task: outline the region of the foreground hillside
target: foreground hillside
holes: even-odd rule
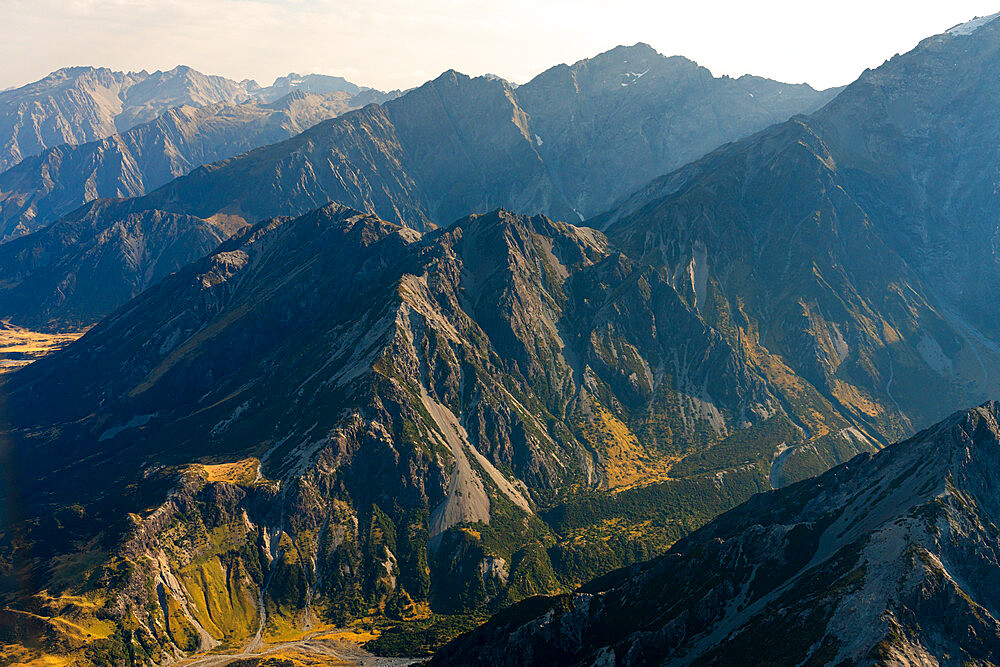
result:
[[[997,664],[1000,660],[1000,625],[991,610],[997,609],[1000,500],[996,486],[1000,433],[1000,403],[957,414],[911,439],[873,455],[866,453],[814,479],[756,497],[684,539],[662,557],[593,582],[570,595],[531,599],[510,609],[436,654],[432,664],[497,665],[549,664],[553,665],[738,664],[750,654],[756,664]]]

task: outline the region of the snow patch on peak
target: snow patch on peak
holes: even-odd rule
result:
[[[650,71],[650,68],[648,68],[640,73],[629,71],[624,74],[625,81],[621,82],[620,86],[624,87],[628,86],[637,81]]]
[[[977,17],[972,20],[954,27],[948,30],[946,34],[959,35],[967,35],[971,34],[983,26],[1000,17],[1000,12],[987,16]]]

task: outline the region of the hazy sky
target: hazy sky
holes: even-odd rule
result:
[[[551,65],[578,60],[619,45],[645,41],[666,55],[682,54],[710,68],[717,75],[750,73],[822,87],[849,83],[866,67],[875,67],[897,52],[905,52],[923,38],[971,18],[1000,11],[1000,0],[843,0],[834,3],[805,0],[617,0],[420,0],[0,0],[0,89],[32,81],[61,66],[90,64],[122,69],[167,69],[179,63],[237,79],[254,78],[264,84],[289,71],[338,74],[361,84],[385,89],[413,87],[451,67],[472,75],[492,72],[521,83]]]

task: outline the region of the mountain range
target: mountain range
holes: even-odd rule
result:
[[[550,70],[523,86],[449,72],[404,95],[326,120],[293,137],[192,171],[139,198],[92,201],[48,226],[0,245],[0,306],[15,323],[42,329],[94,326],[76,342],[4,377],[2,394],[0,566],[0,639],[20,654],[119,665],[169,661],[190,653],[250,650],[346,624],[371,630],[373,651],[426,652],[495,611],[495,618],[437,653],[439,664],[618,664],[738,662],[750,654],[772,664],[876,663],[881,664],[994,663],[995,477],[991,455],[1000,441],[997,403],[947,416],[996,395],[1000,378],[996,238],[1000,21],[988,16],[927,39],[841,90],[822,92],[748,77],[716,79],[693,63],[637,45]]]
[[[449,223],[471,211],[485,211],[501,206],[529,214],[539,213],[574,222],[602,212],[651,178],[680,165],[725,142],[824,104],[837,90],[821,92],[752,77],[715,79],[708,70],[684,58],[662,56],[644,44],[619,48],[573,65],[556,67],[517,87],[497,77],[470,78],[452,70],[395,100],[333,119],[285,142],[199,170],[147,197],[142,204],[147,207],[180,206],[184,212],[207,218],[223,211],[255,222],[274,215],[296,215],[334,200],[417,230]]]
[[[751,336],[783,359],[800,358],[799,368],[833,404],[872,424],[882,410],[904,430],[927,425],[944,410],[997,391],[988,381],[996,371],[996,193],[987,176],[997,162],[994,77],[1000,64],[1000,21],[994,16],[964,24],[865,74],[823,109],[735,143],[645,187],[617,209],[592,222],[634,257],[643,257],[675,276],[712,325],[743,340]],[[780,491],[757,497],[680,541],[662,558],[596,580],[569,596],[533,599],[503,613],[435,656],[441,664],[510,664],[526,660],[555,664],[708,664],[738,662],[747,655],[767,664],[997,664],[992,578],[996,576],[995,486],[991,467],[998,442],[997,403],[962,413],[874,456],[866,453],[831,471]],[[802,446],[781,450],[782,469],[815,453]]]
[[[169,109],[152,121],[92,142],[77,145],[65,144],[47,149],[39,155],[27,158],[0,175],[0,239],[9,240],[40,229],[96,199],[125,198],[141,196],[202,165],[234,156],[296,135],[320,122],[366,105],[391,99],[394,95],[367,90],[354,94],[337,91],[322,94],[294,90],[269,103],[254,99],[238,104],[217,103],[199,107],[187,105]]]
[[[49,147],[64,144],[77,144],[101,139],[141,123],[150,121],[169,108],[186,104],[196,106],[221,102],[232,104],[249,100],[251,82],[236,82],[221,77],[207,76],[187,67],[178,67],[169,71],[123,73],[104,68],[71,67],[58,70],[36,82],[0,93],[0,170],[6,170],[27,157],[38,154]]]
[[[53,72],[37,82],[0,92],[0,173],[26,158],[63,144],[80,144],[99,140],[155,119],[168,109],[184,106],[198,107],[222,103],[232,105],[255,99],[268,104],[294,91],[324,94],[343,92],[352,98],[368,90],[338,77],[314,74],[305,76],[294,74],[278,78],[270,87],[262,87],[253,80],[236,81],[219,76],[203,74],[187,66],[179,66],[169,71],[123,72],[91,67],[68,67]]]
[[[717,78],[687,59],[663,57],[645,45],[617,49],[571,66],[555,67],[518,88],[496,77],[470,78],[452,71],[400,97],[325,121],[292,138],[196,170],[142,197],[101,207],[86,223],[93,231],[75,235],[103,242],[99,229],[111,229],[124,217],[179,214],[201,218],[200,226],[251,224],[276,215],[299,215],[333,200],[419,230],[447,224],[472,211],[486,211],[502,206],[521,212],[540,212],[571,221],[602,210],[637,185],[718,145],[824,103],[835,91],[817,92],[806,86],[791,86],[753,77]],[[0,218],[8,236],[30,230],[96,195],[138,194],[150,185],[210,154],[223,139],[227,151],[234,136],[246,142],[245,105],[237,108],[238,122],[221,121],[210,112],[206,139],[178,140],[188,129],[202,132],[206,123],[183,124],[179,132],[172,117],[106,141],[65,152],[56,149],[1,175]],[[76,245],[59,254],[56,228],[43,228],[3,251],[0,303],[14,322],[58,328],[92,323],[112,310],[104,294],[114,282],[113,293],[132,297],[162,274],[148,274],[146,264],[125,253],[105,277],[92,266],[75,276],[59,267],[76,266],[81,252]],[[33,283],[27,292],[20,276],[43,263],[49,286]],[[64,321],[48,306],[73,302]],[[183,260],[194,261],[205,251],[197,244]],[[81,214],[76,212],[60,222],[63,229]],[[88,255],[110,258],[111,251],[88,251]],[[149,256],[161,254],[150,246]]]

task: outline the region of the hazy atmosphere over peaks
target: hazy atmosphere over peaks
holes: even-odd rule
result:
[[[333,74],[384,90],[414,87],[452,67],[471,75],[491,72],[521,83],[555,63],[575,61],[617,45],[645,41],[666,55],[682,54],[711,69],[717,75],[751,73],[793,83],[807,82],[817,88],[848,84],[862,70],[912,48],[921,37],[997,9],[990,0],[844,2],[833,4],[778,1],[763,4],[729,0],[693,3],[628,0],[616,3],[562,0],[493,2],[486,0],[456,0],[359,2],[344,0],[3,0],[0,30],[0,89],[20,85],[70,63],[103,65],[116,69],[170,69],[180,57],[190,66],[236,79],[253,78],[264,83],[291,71]]]

